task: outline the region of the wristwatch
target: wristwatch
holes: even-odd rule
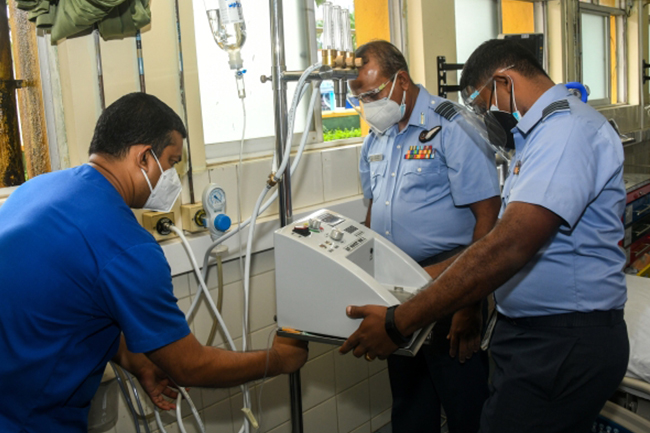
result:
[[[386,332],[392,341],[397,345],[401,347],[406,345],[410,341],[411,337],[404,337],[399,331],[396,326],[394,318],[394,313],[398,305],[395,305],[387,308],[385,319],[385,328]]]

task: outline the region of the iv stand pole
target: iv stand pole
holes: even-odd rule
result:
[[[270,0],[271,26],[272,56],[272,79],[274,102],[277,161],[282,161],[285,142],[288,134],[287,115],[287,87],[283,75],[286,69],[284,50],[283,11],[282,0]],[[292,433],[303,433],[302,404],[300,370],[289,375]],[[279,208],[280,226],[283,227],[292,222],[292,213],[290,171],[291,163],[289,162],[286,166],[282,179],[278,186],[279,190]]]

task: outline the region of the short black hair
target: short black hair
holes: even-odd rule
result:
[[[512,69],[529,78],[534,78],[538,76],[544,76],[550,79],[531,51],[528,50],[525,46],[513,39],[492,39],[481,44],[471,55],[463,67],[460,83],[461,90],[469,86],[477,87],[487,81],[497,70],[513,66]]]
[[[155,96],[137,92],[123,96],[106,108],[99,117],[89,149],[89,154],[102,154],[111,156],[119,159],[125,156],[131,146],[139,144],[151,145],[154,153],[159,157],[162,153],[163,149],[171,143],[171,134],[173,130],[179,132],[183,138],[187,138],[187,132],[181,118],[167,105]]]
[[[368,63],[371,57],[376,60],[383,75],[389,78],[396,74],[398,71],[403,70],[408,73],[408,65],[403,55],[398,48],[389,42],[384,40],[373,40],[357,48],[354,56],[362,58],[364,65]]]

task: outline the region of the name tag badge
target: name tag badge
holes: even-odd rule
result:
[[[369,155],[368,159],[370,163],[371,162],[378,162],[383,160],[384,159],[384,155],[382,154],[376,154],[372,155]]]

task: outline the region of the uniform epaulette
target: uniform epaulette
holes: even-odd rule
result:
[[[570,107],[568,101],[565,99],[559,100],[552,103],[543,109],[542,116],[542,121],[543,121],[550,116],[555,113],[562,112],[570,112]]]
[[[459,113],[459,109],[456,105],[449,101],[444,101],[437,106],[434,111],[436,113],[443,117],[449,121],[450,121]]]

